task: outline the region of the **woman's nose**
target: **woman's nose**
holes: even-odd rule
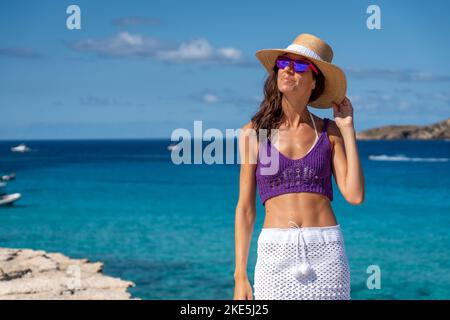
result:
[[[295,63],[291,61],[285,69],[287,71],[292,73],[294,70],[294,68],[293,63]]]

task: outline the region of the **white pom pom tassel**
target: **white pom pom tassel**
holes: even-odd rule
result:
[[[310,265],[307,263],[301,263],[296,269],[294,273],[295,277],[298,278],[304,277],[310,274],[312,270]]]

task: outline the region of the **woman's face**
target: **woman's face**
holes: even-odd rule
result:
[[[294,71],[292,62],[284,69],[279,69],[278,72],[277,83],[279,91],[285,94],[289,94],[297,96],[310,96],[311,90],[315,88],[315,81],[310,67],[306,72],[300,73]],[[288,56],[293,59],[296,60],[300,59],[309,60],[301,56],[289,53],[283,55]]]

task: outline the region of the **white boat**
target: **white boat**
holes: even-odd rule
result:
[[[22,153],[31,151],[31,149],[24,144],[23,143],[21,144],[17,145],[19,146],[13,147],[12,146],[11,151],[14,152]]]
[[[5,205],[12,205],[13,203],[21,198],[21,194],[19,193],[13,193],[15,194],[10,194],[0,195],[0,206]]]
[[[11,173],[11,174],[1,176],[0,179],[0,181],[7,181],[14,180],[15,178],[15,173]]]

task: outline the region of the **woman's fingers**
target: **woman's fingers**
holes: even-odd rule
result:
[[[333,105],[333,109],[337,112],[340,112],[340,109],[338,104],[334,102],[331,104]]]

